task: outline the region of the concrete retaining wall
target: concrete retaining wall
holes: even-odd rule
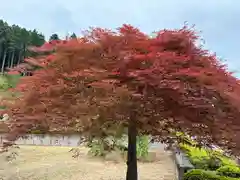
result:
[[[52,134],[44,134],[46,135],[38,134],[30,134],[23,137],[19,138],[15,143],[19,145],[34,145],[53,146],[78,146],[78,143],[80,143],[80,136],[77,134],[70,135]],[[4,141],[5,134],[0,134],[0,143],[1,145]]]
[[[15,143],[19,145],[33,145],[52,146],[70,146],[74,147],[78,146],[81,142],[81,136],[78,134],[65,135],[59,134],[29,134],[24,137],[19,138]],[[150,148],[157,148],[161,150],[164,150],[165,145],[161,143],[156,142],[149,144]],[[0,134],[0,145],[4,142],[4,138],[5,134]]]

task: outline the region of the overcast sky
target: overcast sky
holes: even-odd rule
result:
[[[234,0],[66,0],[15,0],[0,0],[0,18],[5,19],[10,25],[14,23],[27,28],[32,29],[36,28],[41,32],[48,37],[51,34],[56,32],[63,36],[70,32],[76,32],[78,35],[82,30],[86,29],[90,26],[97,26],[109,28],[116,28],[125,23],[131,24],[139,28],[143,31],[149,33],[153,31],[165,28],[181,28],[186,20],[190,25],[195,24],[197,30],[202,31],[201,35],[206,42],[205,47],[216,53],[220,57],[227,60],[230,68],[235,71],[240,71],[240,65],[238,49],[240,50],[239,44],[240,40],[240,1]]]

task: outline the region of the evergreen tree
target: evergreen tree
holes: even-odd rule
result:
[[[11,68],[21,63],[23,60],[25,58],[33,55],[33,53],[28,51],[28,47],[31,46],[38,46],[36,47],[43,45],[45,41],[45,37],[35,29],[33,30],[28,30],[17,25],[7,25],[9,24],[2,20],[0,20],[0,63],[1,73],[5,73],[4,72],[7,68]]]
[[[57,36],[59,35],[55,33],[51,35],[49,39],[49,41],[56,40],[60,40],[59,36]]]
[[[74,33],[69,37],[72,39],[76,39],[77,37],[78,36]]]

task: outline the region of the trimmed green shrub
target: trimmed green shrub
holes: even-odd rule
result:
[[[208,157],[196,157],[190,158],[190,162],[195,166],[195,168],[199,169],[210,170],[217,170],[220,166],[221,168],[222,163],[220,159],[218,157],[210,156]]]
[[[185,144],[180,144],[180,148],[186,153],[189,158],[189,159],[194,166],[199,169],[212,170],[217,170],[219,167],[227,165],[233,166],[237,166],[236,162],[230,158],[223,155],[223,154],[213,150],[207,150],[203,148],[200,148]]]
[[[240,167],[236,166],[235,166],[225,165],[227,166],[223,166],[218,169],[217,170],[218,174],[224,176],[232,177],[236,178],[240,178]]]
[[[222,176],[218,175],[215,171],[208,171],[197,169],[193,169],[195,170],[191,170],[184,174],[184,180],[239,180],[239,178],[235,178]]]
[[[182,150],[186,153],[190,161],[195,167],[196,169],[192,170],[185,174],[185,180],[233,180],[238,179],[240,180],[240,168],[236,162],[232,159],[229,157],[225,156],[222,152],[218,150],[214,150],[203,148],[197,147],[194,143],[190,142],[192,143],[180,143],[179,145]],[[189,137],[184,137],[187,138]]]

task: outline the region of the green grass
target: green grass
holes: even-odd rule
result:
[[[21,77],[20,75],[13,75],[3,74],[5,75],[0,75],[0,90],[2,91],[6,91],[10,88],[12,88],[16,87],[16,86],[19,81]]]
[[[7,78],[5,76],[1,75],[0,76],[0,90],[4,91],[8,89],[9,88],[9,84]]]
[[[4,99],[7,99],[9,101],[13,100],[16,97],[20,95],[19,93],[10,91],[9,89],[12,88],[16,87],[17,83],[18,83],[21,76],[19,75],[11,75],[3,74],[5,75],[0,75],[0,101]],[[0,105],[0,110],[3,109],[7,108],[6,107],[2,105]]]

